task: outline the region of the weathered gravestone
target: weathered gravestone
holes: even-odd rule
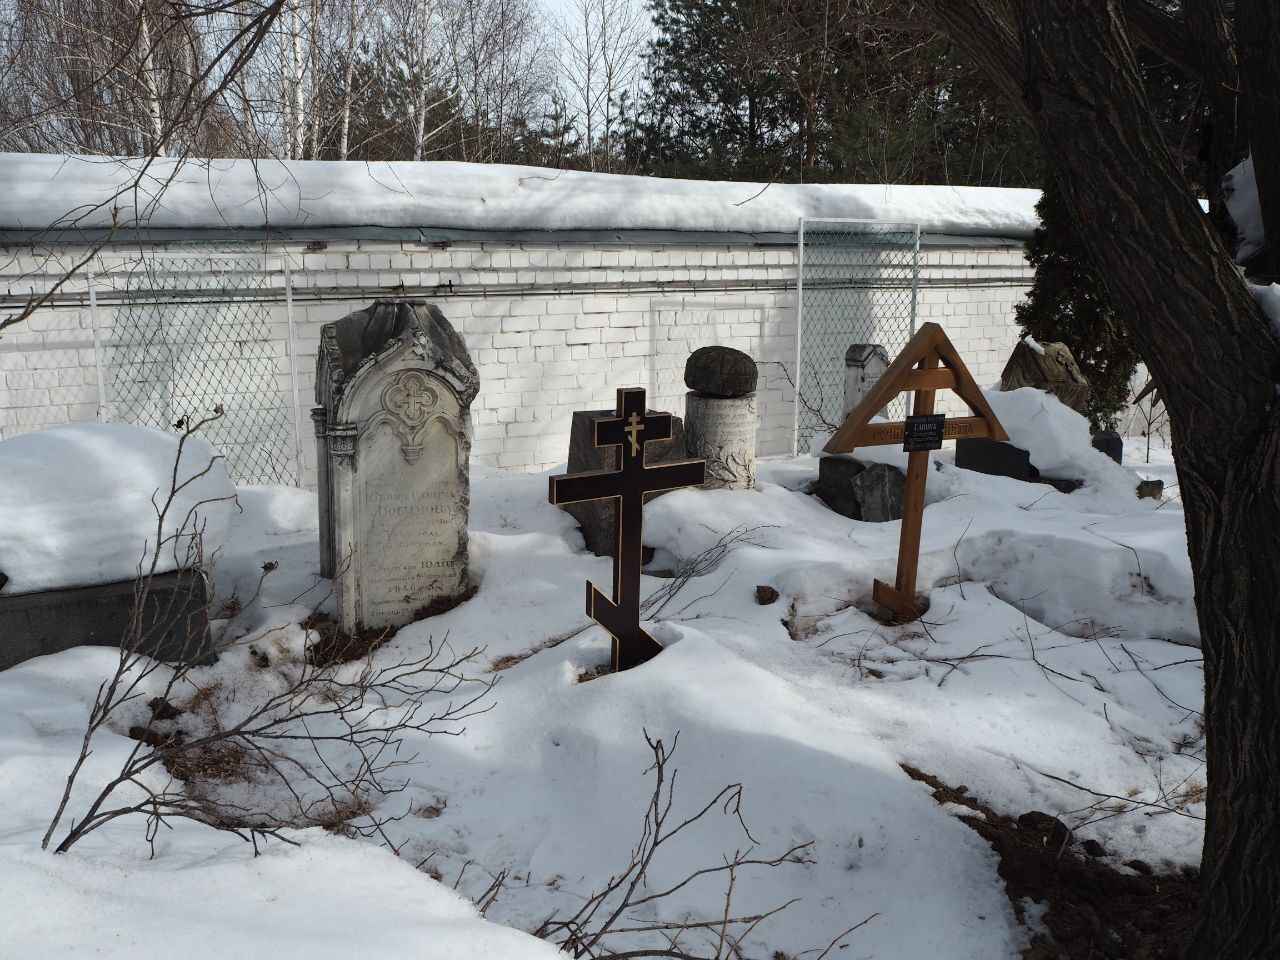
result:
[[[866,464],[848,457],[823,457],[819,464],[819,476],[811,491],[834,511],[852,519],[869,522],[884,522],[902,519],[905,476],[900,469],[884,464]],[[891,364],[885,348],[880,344],[856,343],[849,346],[845,354],[844,417],[848,418]]]
[[[317,365],[315,421],[318,447],[322,574],[334,577],[341,630],[354,635],[398,626],[451,608],[475,592],[468,573],[469,454],[471,438],[470,405],[479,388],[479,377],[460,336],[436,307],[421,301],[378,300],[369,307],[323,327]]]
[[[615,451],[609,448],[596,446],[597,424],[614,419],[619,415],[613,410],[575,411],[572,418],[567,470],[570,474],[614,469]],[[608,502],[596,501],[568,502],[560,504],[579,524],[587,549],[597,556],[614,556],[616,549],[615,515]],[[671,415],[669,439],[648,441],[646,460],[651,465],[680,461],[685,456],[684,427],[682,419]],[[645,493],[645,503],[667,491]]]
[[[606,469],[550,477],[548,502],[558,505],[600,501],[617,516],[614,528],[614,570],[612,596],[607,596],[587,581],[586,612],[612,636],[612,667],[617,672],[650,660],[663,647],[640,626],[640,583],[643,554],[642,525],[643,504],[647,493],[703,484],[706,464],[698,460],[685,460],[657,465],[646,463],[648,446],[672,440],[673,416],[647,411],[643,388],[618,389],[615,412],[593,422],[592,442],[609,455],[612,464]]]
[[[905,474],[898,468],[882,463],[867,464],[844,456],[826,456],[819,461],[819,478],[810,491],[834,511],[851,519],[867,522],[886,522],[901,519],[903,515],[906,484]]]
[[[845,355],[845,380],[843,416],[847,417],[859,404],[865,395],[889,366],[890,359],[885,348],[881,344],[855,343],[848,348]]]
[[[1091,388],[1067,346],[1059,342],[1040,344],[1025,337],[1016,346],[1001,375],[1001,390],[1009,391],[1023,387],[1033,387],[1053,394],[1063,403],[1080,413],[1085,412]]]
[[[703,347],[690,355],[685,367],[685,384],[691,389],[687,395],[684,428],[685,450],[690,457],[707,460],[705,488],[712,489],[755,489],[755,459],[758,418],[756,400],[757,366],[749,355],[729,347]]]

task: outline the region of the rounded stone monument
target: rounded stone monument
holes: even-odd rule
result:
[[[755,456],[758,419],[756,389],[758,373],[755,361],[747,354],[729,347],[713,346],[697,349],[687,360],[684,383],[691,389],[686,398],[685,425],[685,447],[687,456],[706,460],[706,489],[753,489],[755,485]]]

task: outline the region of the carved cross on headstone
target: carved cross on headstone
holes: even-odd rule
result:
[[[612,660],[614,670],[624,670],[649,660],[661,650],[661,645],[640,627],[640,582],[643,559],[642,532],[642,508],[645,494],[701,484],[705,481],[705,460],[684,460],[650,467],[645,465],[645,444],[671,438],[671,415],[646,412],[644,388],[624,388],[617,391],[616,417],[595,421],[595,446],[616,446],[615,469],[550,477],[549,500],[555,505],[612,498],[616,506],[613,596],[607,597],[588,581],[585,610],[613,637]]]

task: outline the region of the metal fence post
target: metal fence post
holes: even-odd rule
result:
[[[793,440],[792,453],[793,457],[799,454],[800,408],[800,392],[802,345],[803,290],[805,237],[805,218],[800,216],[798,230],[796,332],[795,367],[792,374],[793,396]]]
[[[95,370],[97,384],[98,404],[96,419],[100,421],[106,417],[107,404],[103,370],[103,362],[98,309],[96,293],[95,274],[93,270],[89,270],[86,275],[93,342]]]
[[[293,306],[290,256],[287,248],[282,248],[283,278],[287,318],[288,344],[292,393],[293,430],[296,471],[296,485],[300,487],[304,486],[304,471],[300,422],[301,412],[300,391],[296,343],[294,310]]]

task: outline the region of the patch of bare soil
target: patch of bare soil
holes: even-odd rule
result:
[[[950,788],[928,774],[903,764],[905,773],[930,787],[937,802],[959,804],[976,812],[959,818],[990,843],[1000,860],[999,872],[1019,921],[1026,922],[1023,900],[1028,897],[1047,908],[1041,920],[1051,937],[1037,933],[1023,955],[1026,960],[1169,960],[1180,957],[1190,936],[1200,889],[1196,870],[1159,875],[1138,860],[1125,864],[1133,873],[1120,871],[1105,859],[1088,855],[1084,847],[1104,853],[1091,842],[1079,845],[1062,822],[1042,812],[1029,812],[1016,818],[1000,815],[968,794],[964,786]]]

